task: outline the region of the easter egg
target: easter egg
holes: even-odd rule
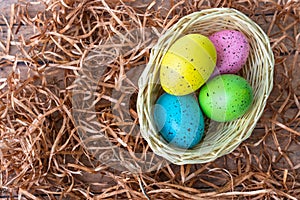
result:
[[[186,148],[191,148],[198,144],[203,136],[204,130],[204,118],[198,102],[194,95],[191,94],[182,96],[176,96],[164,93],[157,101],[154,107],[154,121],[158,130],[163,138],[172,145],[178,147],[188,149]]]
[[[164,56],[161,63],[160,74],[160,80],[162,88],[168,93],[177,96],[189,94],[195,91],[201,87],[208,79],[214,70],[216,63],[216,51],[214,46],[212,42],[206,37],[200,34],[189,34],[180,38],[176,41],[171,46]]]
[[[219,74],[237,73],[243,66],[246,62],[249,54],[249,49],[250,49],[248,41],[245,35],[239,31],[233,30],[222,30],[211,35],[209,38],[215,46],[217,53],[217,64],[212,76],[215,76]]]
[[[215,77],[206,83],[201,89],[199,95],[199,100],[200,106],[203,112],[207,117],[219,122],[225,122],[233,120],[238,118],[245,114],[250,107],[252,103],[253,99],[253,93],[252,88],[248,82],[243,78],[237,75],[231,74],[223,74]]]

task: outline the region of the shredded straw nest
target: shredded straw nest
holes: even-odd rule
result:
[[[245,15],[235,9],[223,8],[215,8],[193,13],[182,18],[164,34],[153,48],[146,68],[139,81],[139,92],[137,106],[142,135],[147,141],[154,152],[176,164],[191,164],[204,163],[215,160],[217,158],[233,151],[239,144],[250,136],[265,107],[267,99],[273,87],[273,79],[274,59],[268,38],[261,28]],[[161,61],[167,50],[177,39],[183,35],[194,33],[198,33],[207,36],[213,33],[225,29],[233,29],[242,32],[248,39],[250,46],[250,51],[248,60],[243,69],[243,75],[253,88],[254,97],[253,104],[249,111],[242,117],[234,121],[225,123],[215,123],[211,122],[205,125],[212,127],[206,130],[204,139],[194,148],[185,150],[171,146],[166,141],[162,140],[159,132],[158,132],[153,119],[153,108],[161,89],[159,82],[159,73]]]
[[[49,0],[29,3],[22,1],[10,7],[1,15],[0,38],[0,192],[1,198],[20,199],[171,199],[230,199],[234,198],[251,199],[298,199],[300,195],[300,162],[298,154],[300,143],[300,132],[299,37],[300,7],[298,1],[270,1],[266,0],[248,1],[241,0],[235,1],[150,1],[60,0]],[[241,11],[262,28],[269,38],[275,60],[273,88],[264,111],[250,137],[239,145],[234,151],[211,162],[196,164],[175,165],[154,154],[149,145],[141,135],[136,105],[138,93],[137,79],[150,61],[151,49],[167,35],[169,29],[180,20],[189,14],[216,7],[229,7]],[[104,135],[111,146],[105,146],[99,139]],[[250,75],[243,73],[252,83],[257,72]],[[86,120],[78,120],[77,116],[87,116]],[[252,26],[242,28],[252,32]],[[112,158],[116,161],[113,165],[109,162]],[[270,54],[265,51],[261,56]],[[247,137],[246,131],[241,137]]]

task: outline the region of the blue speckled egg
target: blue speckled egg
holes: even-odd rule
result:
[[[163,138],[172,145],[182,148],[191,148],[198,144],[202,138],[204,131],[204,118],[201,110],[197,100],[196,100],[195,96],[191,94],[183,96],[175,96],[165,93],[158,99],[154,107],[154,120],[157,127]]]

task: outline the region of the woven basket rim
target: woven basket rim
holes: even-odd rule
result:
[[[269,96],[273,87],[274,59],[268,36],[264,32],[257,24],[241,12],[231,8],[212,8],[192,13],[182,18],[162,35],[152,49],[149,61],[144,71],[139,80],[139,90],[137,102],[137,110],[139,118],[140,128],[142,137],[146,140],[153,152],[158,155],[163,157],[174,164],[194,164],[210,162],[218,158],[231,152],[250,136],[255,126],[262,114]],[[251,75],[246,75],[246,79],[251,82],[254,89],[255,100],[251,110],[244,116],[232,122],[222,123],[218,123],[218,129],[215,135],[220,134],[219,138],[223,143],[216,142],[213,147],[209,147],[206,141],[201,142],[197,147],[190,150],[185,150],[174,148],[169,145],[159,137],[152,119],[152,113],[151,106],[154,102],[153,91],[157,87],[158,81],[158,73],[161,59],[166,51],[174,41],[180,37],[187,30],[192,30],[191,25],[205,24],[207,19],[209,23],[213,22],[218,23],[222,22],[225,27],[233,26],[248,34],[252,34],[253,45],[251,59],[246,65],[245,70]],[[208,150],[212,148],[213,152]],[[256,75],[254,78],[252,74]]]

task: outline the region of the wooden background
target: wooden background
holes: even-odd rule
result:
[[[270,107],[266,108],[265,112],[261,120],[257,125],[254,131],[252,136],[248,140],[248,142],[254,141],[258,141],[258,139],[264,135],[265,131],[264,127],[262,122],[269,120],[272,116],[276,115],[276,110],[279,110],[283,100],[282,99],[278,101],[275,100],[281,90],[280,85],[275,84],[273,91],[269,99],[269,102],[272,102]],[[0,19],[0,41],[4,41],[8,39],[7,38],[8,33],[7,24],[10,19],[11,6],[19,0],[0,0],[0,14],[3,15]],[[281,141],[289,139],[283,135],[278,135],[277,140],[281,140],[280,144],[282,149],[284,149],[294,166],[300,165],[300,153],[299,144],[294,143],[287,145],[289,141],[283,142]],[[292,66],[295,61],[297,67],[292,73],[294,78],[292,80],[295,87],[299,86],[300,68],[300,55],[296,61],[294,57],[296,50],[287,40],[286,45],[286,54],[289,54],[285,63],[286,67]],[[262,18],[258,12],[256,16],[254,16],[257,20],[258,24],[263,28],[265,32],[273,31],[276,32],[276,30],[268,30],[269,25],[271,22],[273,13],[269,13],[266,18]],[[84,173],[84,176],[78,177],[81,181],[88,183],[90,182],[94,182],[98,179],[101,180],[101,176],[99,175]],[[295,106],[291,106],[286,112],[285,114],[287,118],[291,117],[299,113],[299,108]],[[24,26],[20,28],[20,34],[22,34],[29,37],[34,34],[34,30],[28,27]],[[5,78],[12,71],[12,67],[8,65],[8,67],[0,69],[0,78]],[[299,25],[297,30],[289,29],[286,30],[288,34],[294,37],[295,35],[300,33],[300,28]],[[277,163],[273,164],[277,165],[283,168],[287,167],[288,165],[284,159],[279,159]],[[21,75],[25,78],[27,74],[26,68],[19,65],[18,67],[21,72]],[[271,146],[275,147],[276,140],[271,136],[267,142]],[[18,54],[18,49],[12,47],[9,50],[11,55]],[[271,156],[278,157],[278,151],[271,152]],[[293,24],[293,19],[287,19],[286,24]],[[300,134],[300,127],[289,127],[299,132]],[[32,14],[36,13],[41,7],[37,6],[36,10],[32,10]],[[295,92],[298,97],[300,96],[300,89],[298,88]],[[255,151],[259,151],[259,149],[254,148],[250,150],[255,154]],[[6,50],[0,47],[0,52]],[[275,77],[276,80],[279,81],[280,77]],[[282,125],[284,126],[284,121],[282,121]],[[15,30],[16,26],[12,29]]]

